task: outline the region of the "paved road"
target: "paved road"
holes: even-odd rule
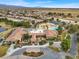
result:
[[[77,52],[77,35],[75,34],[71,34],[71,47],[69,53],[73,56],[75,56]]]
[[[23,52],[22,50],[24,50],[25,52],[26,48],[39,48],[37,47],[41,48],[40,47],[44,48],[49,46],[49,43],[46,44],[41,46],[42,45],[36,45],[38,46],[33,45],[29,46],[24,46],[20,48],[14,49],[14,44],[12,44],[8,50],[6,57],[7,56],[14,54],[16,52],[21,50]]]
[[[64,59],[64,53],[58,53],[53,51],[46,47],[47,48],[38,48],[45,53],[43,54],[45,55],[39,56],[41,57],[36,58],[25,56],[22,55],[23,52],[27,49],[28,49],[28,48],[20,50],[18,50],[18,51],[14,53],[10,56],[6,58],[3,59]],[[34,47],[33,49],[35,49]]]

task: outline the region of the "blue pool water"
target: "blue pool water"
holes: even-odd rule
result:
[[[2,32],[6,30],[5,28],[0,27],[0,32]]]
[[[56,30],[58,28],[56,27],[51,27],[53,28],[49,28],[49,30]]]
[[[57,27],[53,27],[49,28],[49,30],[57,30],[59,28]],[[64,30],[64,28],[61,29]]]

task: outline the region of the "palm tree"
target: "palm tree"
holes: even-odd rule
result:
[[[59,27],[55,30],[57,30],[59,35],[62,33],[63,28],[61,26],[57,26]]]

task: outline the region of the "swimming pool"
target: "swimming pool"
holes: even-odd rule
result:
[[[50,30],[55,30],[59,27],[52,27],[50,28],[48,29]]]
[[[5,28],[0,27],[0,32],[2,32],[6,30]]]
[[[48,29],[51,30],[64,30],[64,28],[58,29],[58,27],[52,27]]]

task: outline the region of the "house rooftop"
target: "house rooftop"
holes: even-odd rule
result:
[[[21,41],[23,34],[25,34],[24,28],[21,28],[19,27],[15,29],[9,36],[6,40],[9,41],[15,41],[20,40]]]

